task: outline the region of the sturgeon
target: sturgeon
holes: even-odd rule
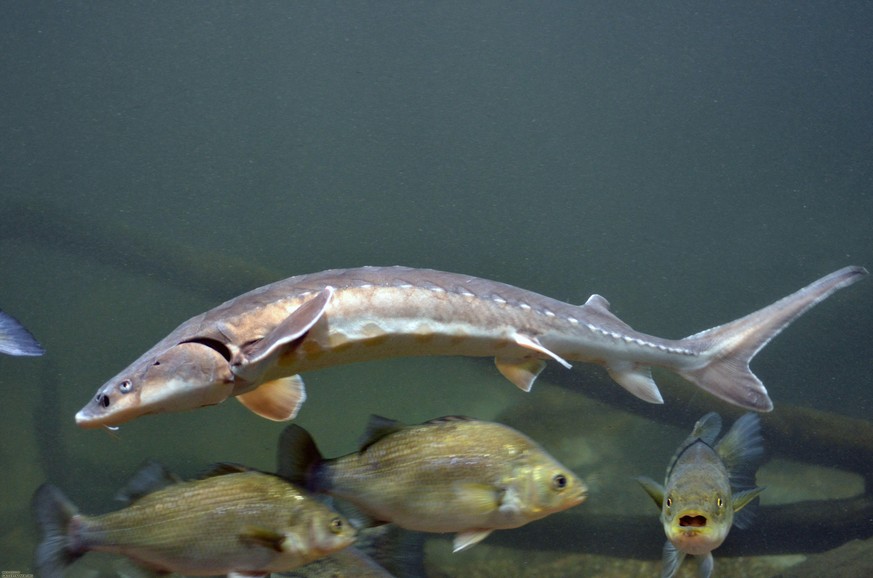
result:
[[[450,355],[493,357],[500,372],[520,389],[528,392],[549,359],[569,368],[572,361],[600,363],[615,381],[638,398],[654,403],[664,403],[650,369],[663,366],[719,398],[746,409],[768,412],[774,406],[762,382],[749,370],[749,362],[757,352],[792,321],[837,290],[854,283],[868,272],[862,267],[845,267],[762,309],[737,320],[675,341],[640,333],[611,313],[606,299],[595,293],[580,307],[510,285],[466,275],[405,267],[362,267],[296,276],[255,289],[185,322],[98,390],[92,400],[75,415],[80,427],[116,426],[146,414],[189,410],[219,403],[233,396],[259,416],[278,421],[294,419],[306,396],[300,373],[336,365],[401,356]]]

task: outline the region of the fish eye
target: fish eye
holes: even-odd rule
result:
[[[566,488],[568,483],[567,477],[563,474],[558,473],[552,479],[552,485],[553,489],[558,490],[562,490]]]
[[[720,509],[724,507],[724,500],[721,498],[723,497],[718,496],[716,501],[717,503],[717,507]]]
[[[131,392],[133,388],[132,380],[126,380],[121,381],[118,385],[118,389],[121,393],[126,394]]]
[[[331,519],[329,526],[331,532],[335,534],[339,534],[343,531],[344,527],[344,523],[342,519],[338,517],[334,517],[336,518]]]
[[[667,497],[666,502],[666,506],[669,508],[671,508],[673,504],[673,502],[672,497]]]

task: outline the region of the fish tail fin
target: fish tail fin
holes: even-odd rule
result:
[[[35,551],[35,567],[38,575],[44,578],[63,578],[66,568],[85,553],[86,549],[77,544],[74,525],[77,509],[56,486],[47,483],[40,486],[33,495],[33,510],[41,535],[40,541]]]
[[[806,311],[838,290],[854,283],[868,272],[862,267],[845,267],[818,280],[798,291],[758,311],[734,321],[690,336],[682,340],[689,348],[700,352],[701,363],[693,367],[676,370],[681,376],[716,396],[738,406],[755,411],[771,411],[773,405],[763,384],[750,370],[749,364],[753,357],[774,337]]]
[[[277,461],[279,475],[311,491],[321,492],[329,490],[329,479],[322,473],[324,460],[311,435],[303,428],[295,424],[291,424],[283,430],[279,440]]]
[[[733,524],[740,528],[748,528],[754,519],[758,509],[757,497],[763,489],[756,486],[755,478],[757,470],[764,461],[765,452],[759,417],[756,413],[746,413],[738,419],[715,447],[728,472],[733,495],[733,501],[735,512]]]
[[[9,314],[0,311],[0,353],[3,353],[16,356],[39,356],[44,354],[44,349],[27,329],[19,322]]]

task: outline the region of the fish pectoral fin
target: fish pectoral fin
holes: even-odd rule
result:
[[[738,512],[743,508],[751,503],[765,488],[763,487],[755,487],[753,488],[733,493],[732,498],[732,502],[734,513]]]
[[[469,482],[456,482],[454,485],[454,492],[460,497],[459,501],[463,503],[466,509],[478,515],[486,515],[495,512],[501,505],[501,498],[500,493],[493,487],[486,484]]]
[[[714,558],[712,552],[708,552],[699,563],[698,572],[698,578],[709,578],[712,574],[714,567]]]
[[[241,532],[239,536],[240,541],[247,546],[256,547],[261,547],[269,549],[279,553],[283,552],[283,544],[286,538],[284,534],[261,527],[250,526],[244,528]]]
[[[261,339],[244,348],[240,353],[238,359],[232,360],[232,365],[239,368],[249,365],[257,364],[267,358],[277,349],[302,337],[322,318],[335,290],[332,286],[327,286],[292,312],[268,334]]]
[[[664,545],[662,553],[662,559],[663,565],[661,577],[663,578],[671,578],[675,576],[686,555],[685,553],[679,550],[668,540]]]
[[[458,533],[453,540],[453,554],[467,549],[477,544],[487,537],[493,530],[472,530]]]
[[[540,343],[538,339],[521,333],[516,333],[513,337],[516,344],[524,348],[546,355],[561,364],[568,369],[572,368],[572,365],[567,361],[557,354],[553,352]]]
[[[660,510],[663,506],[663,501],[665,492],[665,488],[650,478],[646,477],[637,477],[636,480],[653,500]]]
[[[540,359],[533,358],[525,359],[513,359],[495,358],[495,363],[501,374],[523,391],[528,392],[530,391],[536,378],[546,366],[546,362]]]
[[[514,518],[520,516],[523,510],[523,502],[517,490],[511,487],[504,491],[500,499],[498,510],[502,515]]]
[[[260,416],[275,421],[287,421],[293,419],[306,399],[305,387],[302,379],[298,374],[265,383],[253,390],[236,396],[237,400],[250,410]]]
[[[651,369],[647,366],[642,366],[632,362],[624,361],[611,361],[605,365],[611,378],[628,391],[642,400],[652,403],[663,404],[663,399],[651,375]]]

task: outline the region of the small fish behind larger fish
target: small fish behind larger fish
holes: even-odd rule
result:
[[[356,532],[346,519],[279,476],[253,471],[239,471],[175,484],[158,464],[152,463],[142,469],[132,480],[125,495],[136,500],[126,508],[98,516],[81,515],[56,487],[45,483],[35,492],[33,503],[42,538],[36,552],[36,574],[42,578],[63,578],[65,567],[89,551],[102,551],[125,555],[144,567],[161,572],[174,572],[191,576],[234,575],[265,576],[269,573],[293,569],[346,547],[355,541]]]
[[[709,578],[714,566],[712,551],[722,544],[733,525],[744,529],[752,522],[753,510],[748,506],[764,489],[755,486],[755,473],[764,456],[763,442],[760,432],[760,420],[756,414],[748,413],[739,418],[721,440],[715,441],[721,429],[721,419],[717,413],[709,413],[697,421],[691,434],[678,448],[668,467],[664,487],[648,478],[637,479],[661,510],[661,519],[667,538],[663,551],[663,567],[662,578],[673,578],[687,553],[701,558],[699,577]]]
[[[707,391],[740,407],[761,411],[773,409],[765,387],[749,369],[749,361],[766,343],[811,306],[867,274],[862,267],[846,267],[759,311],[732,322],[679,340],[663,339],[635,331],[609,311],[607,300],[593,294],[583,306],[572,305],[512,286],[469,276],[424,269],[367,267],[296,276],[252,291],[188,320],[99,389],[91,401],[76,414],[80,427],[115,426],[145,414],[188,410],[215,404],[234,396],[253,412],[273,420],[293,419],[306,397],[299,373],[335,365],[391,357],[429,355],[493,356],[500,373],[527,392],[549,359],[570,368],[570,360],[601,363],[616,382],[641,399],[658,404],[664,401],[651,375],[651,366],[670,369]]]

